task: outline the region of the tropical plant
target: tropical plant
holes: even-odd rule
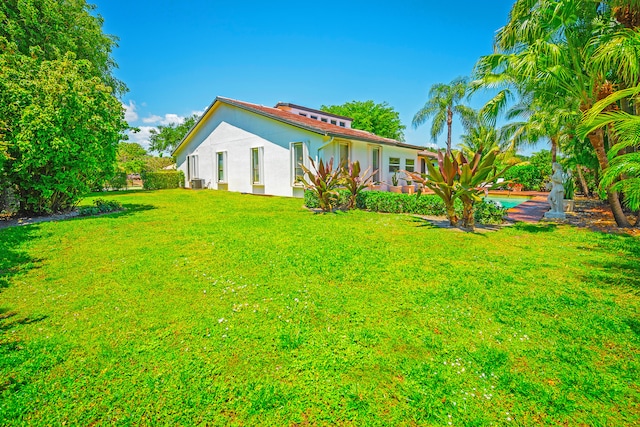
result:
[[[340,184],[347,189],[350,193],[347,209],[351,209],[355,207],[358,194],[368,186],[377,171],[372,171],[370,167],[361,174],[361,167],[359,161],[349,162],[348,165],[342,167],[340,171]]]
[[[612,81],[626,82],[637,81],[637,49],[631,49],[628,44],[611,43],[612,39],[622,28],[612,1],[579,2],[574,0],[517,0],[511,10],[509,23],[498,32],[496,39],[497,53],[481,58],[476,70],[485,86],[494,85],[498,82],[509,85],[518,93],[529,95],[542,112],[553,113],[553,106],[563,105],[577,113],[587,111],[599,100],[613,92]],[[597,157],[600,169],[605,172],[609,165],[603,129],[599,128],[586,135]],[[630,225],[622,210],[617,192],[611,186],[607,191],[607,197],[618,226],[625,227]],[[615,7],[621,7],[633,16],[637,16],[638,0],[615,1]],[[576,119],[558,123],[562,134],[571,137],[571,128],[578,124]],[[553,123],[556,118],[556,114],[545,114],[540,119]]]
[[[394,186],[398,186],[399,181],[398,179],[397,172],[393,174],[391,178],[393,187]]]
[[[499,150],[492,150],[484,155],[481,148],[469,162],[462,152],[452,153],[438,153],[438,168],[427,162],[428,172],[424,178],[420,173],[406,172],[414,181],[431,190],[443,200],[451,226],[457,226],[459,221],[454,204],[457,198],[463,202],[462,227],[474,230],[475,224],[473,203],[483,200],[480,196],[484,191],[484,187],[497,181],[509,168],[508,166],[499,172],[496,171],[495,162]],[[421,187],[417,196],[423,191]]]
[[[299,164],[303,170],[304,175],[298,178],[299,182],[303,185],[305,189],[313,193],[318,200],[319,207],[325,212],[333,212],[338,206],[339,195],[338,190],[340,183],[341,174],[339,169],[333,170],[333,157],[326,164],[321,158],[317,166],[310,156],[311,169],[307,168],[304,164]]]
[[[565,176],[563,183],[564,191],[564,199],[574,199],[575,195],[575,184],[573,178],[570,173],[566,173]]]
[[[610,163],[609,168],[604,171],[600,184],[600,188],[605,191],[609,190],[620,191],[624,193],[625,204],[633,211],[640,211],[640,155],[637,151],[626,153],[627,150],[640,148],[638,137],[640,133],[640,116],[623,111],[606,111],[610,105],[630,97],[637,104],[640,91],[640,85],[635,87],[621,90],[614,93],[594,105],[590,110],[585,113],[582,124],[578,129],[579,135],[583,136],[600,128],[607,127],[611,129],[611,133],[616,137],[618,142],[608,152]],[[635,225],[640,225],[640,214]]]
[[[431,87],[428,95],[429,99],[425,104],[415,115],[412,122],[413,127],[416,128],[425,123],[428,119],[433,118],[431,129],[431,137],[434,143],[443,130],[445,125],[447,126],[447,151],[451,151],[451,145],[452,124],[454,115],[458,115],[464,123],[472,119],[474,113],[472,109],[460,103],[466,96],[468,89],[467,79],[464,77],[455,78],[450,84],[436,84]]]

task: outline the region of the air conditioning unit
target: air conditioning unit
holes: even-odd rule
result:
[[[190,182],[190,188],[193,189],[203,189],[205,185],[205,180],[203,179],[192,179]]]

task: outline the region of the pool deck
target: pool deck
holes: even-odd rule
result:
[[[549,205],[547,201],[548,193],[543,192],[523,191],[492,191],[488,194],[502,197],[517,196],[515,197],[522,196],[532,197],[531,199],[512,208],[507,211],[507,216],[509,220],[516,222],[520,221],[530,223],[537,223],[544,217],[544,213],[550,209]]]

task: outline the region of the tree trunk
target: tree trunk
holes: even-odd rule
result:
[[[447,127],[448,131],[447,138],[447,153],[451,153],[451,141],[452,127],[453,113],[451,109],[452,108],[448,108],[447,113]]]
[[[578,181],[582,189],[583,195],[586,197],[591,197],[591,195],[586,181],[583,174],[581,165],[577,164],[576,166],[576,170],[578,177]]]
[[[590,142],[594,148],[601,170],[605,171],[608,167],[608,160],[604,145],[604,138],[603,129],[598,129],[588,135],[588,137]],[[609,203],[616,222],[619,227],[627,228],[631,227],[631,225],[623,212],[618,193],[615,191],[607,189],[607,199]]]
[[[454,227],[458,225],[458,220],[459,220],[455,212],[454,204],[452,203],[450,204],[446,204],[446,206],[447,216],[450,222],[450,225]]]
[[[552,161],[554,164],[557,160],[557,140],[555,137],[551,137],[551,151]]]
[[[473,204],[473,200],[463,200],[463,211],[462,226],[466,229],[471,230],[475,230],[475,222]]]

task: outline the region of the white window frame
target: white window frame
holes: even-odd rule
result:
[[[415,159],[405,159],[405,170],[409,172],[415,172],[415,168],[416,164]],[[407,162],[411,161],[413,162],[413,165],[409,166],[409,165]],[[411,170],[410,168],[411,166]]]
[[[301,187],[303,184],[299,182],[296,182],[296,169],[298,169],[296,161],[295,150],[295,146],[300,145],[302,148],[302,163],[305,167],[309,168],[308,155],[308,150],[307,145],[303,142],[300,141],[290,142],[291,172],[291,185],[295,187]]]
[[[401,166],[401,158],[399,157],[391,157],[390,155],[389,160],[389,168],[388,166],[389,173],[395,173],[399,171]],[[392,159],[397,159],[397,162],[392,163]]]
[[[351,159],[351,145],[350,143],[345,141],[345,142],[339,141],[341,142],[337,142],[337,152],[336,154],[337,162],[334,164],[338,166],[340,165],[342,161],[341,154],[341,148],[345,146],[347,147],[347,160],[344,165],[344,166],[348,166],[348,163]]]
[[[261,147],[252,147],[250,151],[250,180],[253,185],[264,185],[264,147],[260,146]],[[254,155],[257,155],[258,165],[258,181],[254,180],[255,175],[254,160]]]
[[[373,182],[381,182],[382,170],[382,147],[380,146],[374,145],[370,147],[371,172],[374,174],[372,177]],[[378,165],[376,169],[374,164],[374,154],[377,149],[377,161]]]
[[[189,182],[194,179],[199,179],[199,162],[198,155],[187,155],[187,181]]]
[[[217,182],[223,184],[228,183],[228,179],[227,156],[227,151],[220,151],[216,153],[216,178]],[[223,176],[221,180],[220,176],[220,155],[222,155],[222,164]]]

